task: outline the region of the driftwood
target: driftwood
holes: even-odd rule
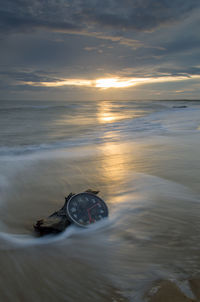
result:
[[[67,215],[67,209],[66,211],[67,204],[70,199],[76,193],[71,193],[66,197],[65,198],[65,202],[62,208],[59,210],[55,212],[48,217],[43,219],[38,220],[33,226],[35,231],[41,236],[49,234],[56,234],[61,232],[65,230],[72,222],[69,219]],[[97,195],[100,192],[93,190],[89,189],[84,192],[92,193]]]

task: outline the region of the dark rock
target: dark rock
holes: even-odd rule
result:
[[[67,215],[67,211],[66,210],[67,204],[70,199],[76,193],[71,193],[66,197],[65,198],[65,202],[62,208],[59,210],[55,212],[48,217],[43,219],[38,220],[33,226],[35,231],[41,236],[49,234],[57,234],[65,230],[71,223]],[[96,195],[100,192],[93,190],[89,189],[84,192],[86,192],[91,193]]]
[[[185,108],[189,107],[185,105],[182,105],[178,106],[173,106],[173,108]]]

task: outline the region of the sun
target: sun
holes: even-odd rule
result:
[[[95,81],[95,87],[100,88],[106,89],[109,88],[121,88],[130,87],[136,84],[133,79],[126,79],[124,80],[120,78],[100,78]]]

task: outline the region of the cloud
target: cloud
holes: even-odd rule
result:
[[[191,80],[200,82],[200,66],[185,68],[164,65],[159,67],[128,68],[122,69],[109,74],[105,77],[97,77],[93,76],[92,78],[84,77],[68,77],[52,72],[41,70],[26,69],[19,71],[14,69],[9,71],[0,71],[0,78],[4,81],[3,85],[6,86],[18,88],[22,87],[39,88],[49,88],[72,87],[77,87],[98,88],[102,89],[113,88],[126,88],[140,85],[173,82],[183,82],[185,81],[190,82]]]
[[[47,82],[51,82],[53,78],[56,82],[59,78],[49,72],[48,73],[44,71],[39,70],[23,69],[21,71],[13,70],[8,71],[2,70],[0,73],[0,77],[3,79],[8,79],[6,80],[15,83],[26,81],[31,81],[38,82],[38,83],[43,81]]]
[[[158,1],[152,0],[137,0],[133,1],[125,0],[124,1],[116,0],[109,1],[105,0],[97,1],[92,0],[86,1],[81,1],[81,7],[80,16],[83,15],[83,20],[86,20],[90,23],[95,23],[95,24],[109,27],[113,28],[117,28],[139,30],[151,30],[162,24],[170,23],[184,17],[188,13],[195,8],[199,6],[199,1],[197,0],[188,1],[176,0],[173,1],[169,0],[162,0]]]
[[[35,81],[37,82],[29,81],[22,81],[17,83],[20,85],[26,85],[34,87],[38,87],[55,88],[66,86],[77,86],[82,87],[107,89],[110,88],[127,88],[139,85],[159,83],[175,82],[193,80],[200,80],[200,75],[191,75],[178,75],[174,76],[170,75],[162,75],[155,77],[156,76],[138,78],[136,77],[131,78],[131,77],[125,78],[127,77],[111,77],[107,78],[89,79],[72,78],[66,79],[62,79],[50,81]]]
[[[80,27],[76,25],[66,21],[58,21],[60,20],[55,21],[35,16],[29,15],[27,12],[25,15],[25,13],[21,15],[14,12],[10,12],[0,11],[0,31],[2,34],[5,33],[13,33],[20,32],[29,33],[34,30],[41,29],[46,29],[52,31],[61,31],[59,32],[66,31],[71,32],[75,31],[80,30]]]
[[[0,15],[0,24],[1,32],[25,32],[42,28],[50,31],[69,32],[78,32],[81,34],[102,31],[102,29],[121,30],[149,31],[163,24],[169,24],[183,18],[189,13],[200,5],[199,0],[161,0],[157,1],[153,0],[137,0],[133,1],[127,0],[73,0],[35,0],[31,1],[27,0],[2,0]]]
[[[200,1],[193,0],[102,0],[1,0],[0,13],[0,31],[1,45],[0,52],[1,78],[5,89],[9,94],[11,90],[43,91],[49,96],[55,91],[78,91],[82,90],[93,91],[98,94],[101,85],[130,85],[139,87],[139,82],[135,84],[134,79],[141,79],[140,84],[146,83],[147,79],[152,79],[152,85],[159,86],[173,86],[174,81],[178,87],[187,81],[188,86],[200,79],[194,77],[200,75],[199,60],[199,51],[200,41],[198,31],[199,23]],[[95,79],[103,79],[103,84],[95,82]],[[109,83],[108,78],[115,78],[114,82]],[[167,82],[171,76],[172,82]],[[182,86],[177,91],[183,91]],[[148,86],[143,86],[144,90]]]

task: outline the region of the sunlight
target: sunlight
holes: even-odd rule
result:
[[[128,157],[126,153],[126,151],[128,148],[126,143],[121,143],[119,142],[120,138],[119,133],[116,133],[112,131],[109,132],[104,134],[103,138],[105,141],[104,143],[99,145],[98,148],[100,152],[101,156],[101,160],[100,164],[101,168],[101,172],[102,176],[105,181],[105,182],[109,184],[109,188],[107,188],[108,192],[109,190],[112,195],[113,193],[113,186],[115,187],[117,185],[121,184],[123,188],[124,179],[125,181],[125,176],[128,172],[128,168],[127,163]],[[111,140],[116,140],[116,142]]]
[[[191,75],[187,75],[175,76],[171,75],[167,76],[163,75],[155,77],[145,77],[141,78],[129,77],[112,77],[108,78],[90,79],[82,79],[78,78],[70,79],[61,79],[54,81],[43,82],[23,81],[18,82],[18,84],[23,85],[27,85],[37,87],[51,87],[74,86],[80,86],[91,88],[95,88],[106,89],[113,88],[120,89],[127,88],[139,85],[158,83],[172,82],[183,81],[198,80],[200,79],[200,75]]]
[[[100,88],[105,88],[103,89],[112,88],[121,88],[130,87],[136,84],[137,82],[132,79],[128,79],[114,78],[101,78],[103,79],[98,79],[97,78],[95,87]]]
[[[28,82],[23,82],[23,84],[24,84],[37,87],[54,87],[71,86],[88,86],[88,87],[92,85],[92,81],[91,80],[77,79],[59,79],[61,80],[50,82],[34,82],[30,81]]]
[[[116,118],[113,116],[109,116],[109,114],[106,114],[106,113],[102,115],[100,119],[102,122],[111,122],[115,120]]]
[[[97,113],[97,118],[99,123],[109,123],[120,120],[124,118],[124,115],[120,114],[119,112],[117,113],[112,109],[114,109],[113,106],[111,106],[109,102],[101,102],[99,105],[99,107]]]

